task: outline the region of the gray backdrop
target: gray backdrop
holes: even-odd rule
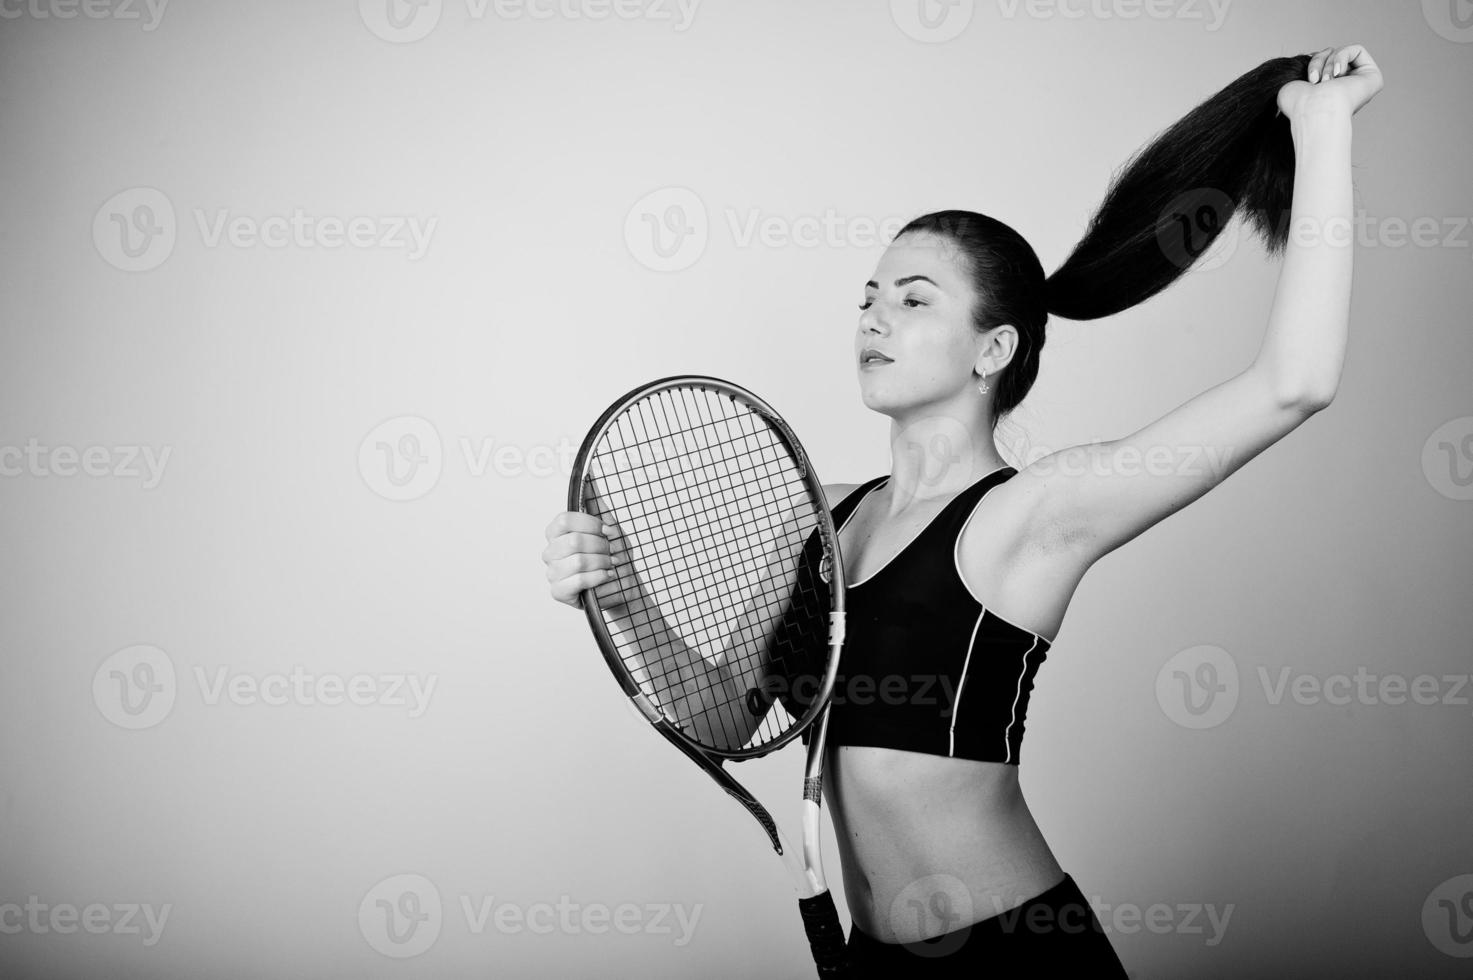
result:
[[[580,613],[550,601],[539,555],[583,433],[611,399],[644,380],[692,371],[748,385],[790,418],[826,482],[857,482],[888,471],[888,422],[859,403],[851,346],[863,285],[897,223],[939,207],[981,210],[1018,228],[1052,271],[1078,238],[1111,173],[1142,143],[1233,78],[1267,58],[1361,41],[1381,63],[1388,87],[1353,123],[1358,244],[1349,357],[1336,402],[1196,504],[1100,562],[1083,581],[1034,693],[1023,787],[1043,830],[1136,977],[1466,977],[1473,954],[1473,684],[1473,548],[1473,238],[1467,98],[1473,78],[1473,12],[1465,0],[1416,2],[775,0],[340,0],[331,3],[6,0],[0,4],[0,554],[0,974],[28,977],[808,976],[790,884],[749,818],[623,706]],[[1103,323],[1052,322],[1038,386],[998,437],[1009,460],[1130,432],[1246,366],[1261,340],[1278,272],[1255,241],[1231,231],[1200,269],[1154,300]],[[737,771],[792,824],[800,763],[796,750]]]

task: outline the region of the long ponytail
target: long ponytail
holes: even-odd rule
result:
[[[1241,212],[1261,237],[1270,255],[1279,253],[1287,241],[1294,172],[1293,144],[1287,121],[1277,111],[1277,93],[1283,85],[1306,76],[1309,54],[1271,59],[1232,82],[1153,139],[1117,172],[1085,233],[1065,262],[1047,279],[1034,250],[1020,234],[1002,222],[976,212],[953,210],[929,213],[910,221],[897,235],[928,232],[950,238],[965,256],[977,298],[973,327],[980,333],[1008,323],[1018,331],[1019,343],[1009,362],[997,376],[991,425],[1020,403],[1036,381],[1049,313],[1077,321],[1106,317],[1141,303],[1177,280],[1208,248],[1235,214]]]
[[[1310,54],[1270,59],[1221,89],[1137,152],[1115,177],[1083,236],[1065,262],[1046,280],[1045,299],[1048,311],[1071,320],[1089,320],[1109,316],[1145,301],[1175,281],[1202,255],[1237,212],[1257,233],[1270,255],[1279,254],[1287,240],[1294,171],[1294,152],[1288,122],[1277,110],[1277,92],[1287,83],[1305,77]]]

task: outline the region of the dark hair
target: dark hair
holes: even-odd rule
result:
[[[1019,344],[1011,360],[996,378],[991,425],[1018,405],[1036,380],[1049,312],[1075,321],[1106,317],[1146,301],[1180,277],[1204,253],[1235,214],[1242,213],[1256,230],[1270,255],[1279,254],[1287,240],[1295,158],[1288,123],[1277,110],[1277,93],[1286,83],[1306,77],[1309,54],[1271,59],[1229,84],[1154,138],[1116,172],[1085,233],[1064,263],[1047,279],[1033,249],[1015,229],[987,215],[958,210],[936,212],[913,219],[895,237],[926,231],[947,238],[960,250],[978,296],[974,325],[979,333],[1009,322],[1019,331]]]

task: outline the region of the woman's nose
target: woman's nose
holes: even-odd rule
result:
[[[860,323],[861,329],[868,333],[881,333],[888,332],[890,325],[887,317],[882,311],[880,304],[873,304],[861,314]]]

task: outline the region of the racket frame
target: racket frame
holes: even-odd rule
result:
[[[778,435],[791,456],[816,506],[817,530],[824,546],[820,574],[826,573],[831,602],[828,663],[818,691],[803,714],[786,732],[759,747],[720,749],[699,744],[666,719],[643,692],[622,661],[592,587],[580,593],[581,603],[604,659],[626,695],[651,726],[701,768],[756,819],[787,868],[801,899],[810,900],[827,892],[821,854],[821,803],[829,709],[845,633],[845,577],[836,533],[822,483],[791,427],[766,401],[730,381],[703,375],[675,375],[649,382],[627,392],[606,409],[588,432],[576,456],[569,487],[568,510],[584,512],[584,487],[590,478],[587,466],[610,427],[634,404],[669,389],[691,387],[709,390],[749,405]],[[782,747],[811,727],[803,790],[803,848],[796,853],[770,814],[741,783],[723,768],[724,761],[758,758]]]

